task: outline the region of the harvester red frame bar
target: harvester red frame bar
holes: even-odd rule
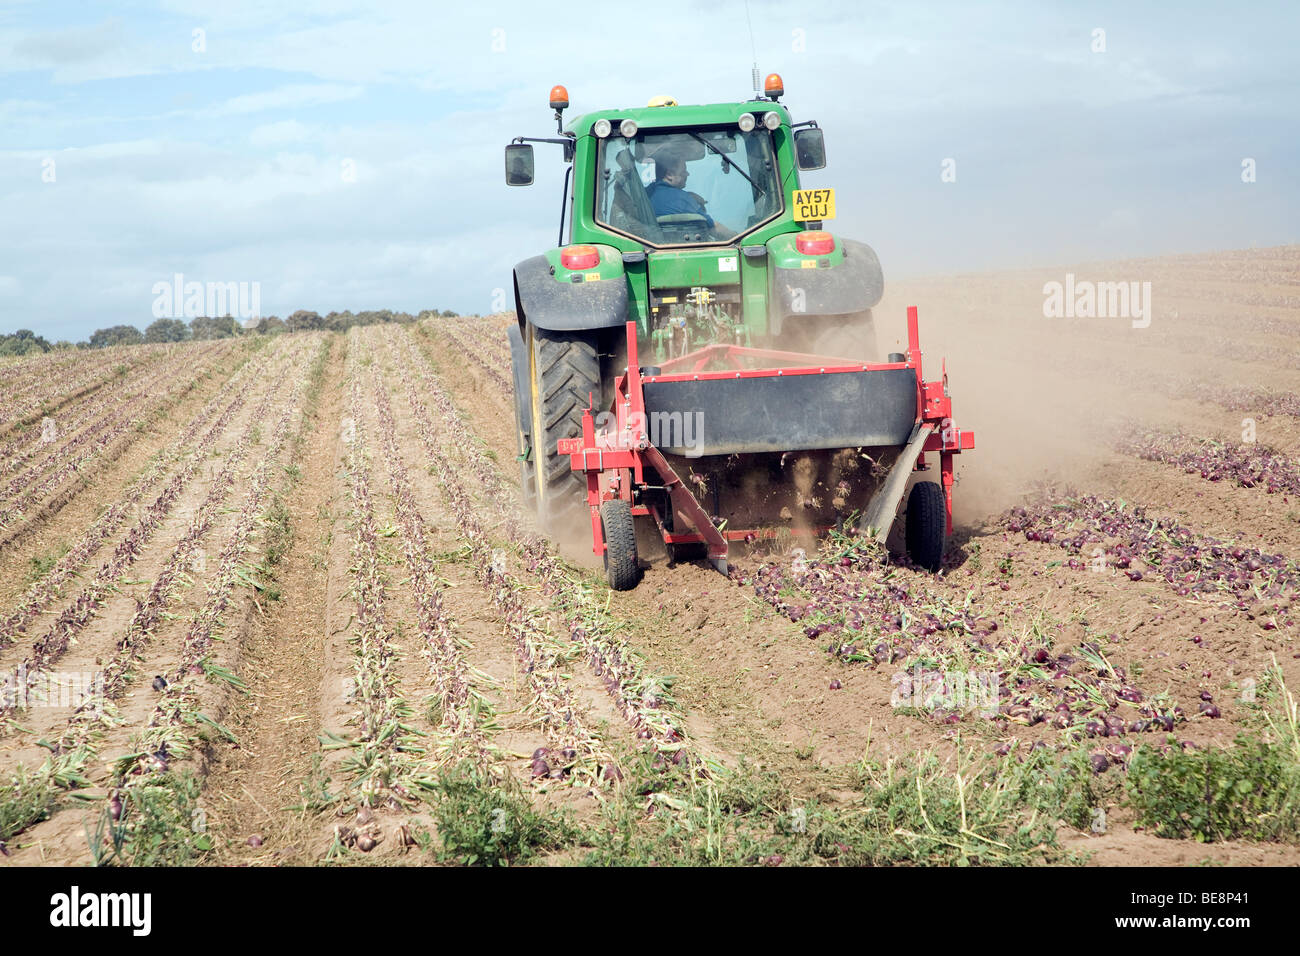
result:
[[[642,374],[638,362],[636,322],[626,325],[628,368],[615,382],[614,428],[596,433],[592,406],[583,411],[583,436],[558,440],[557,453],[569,455],[572,470],[585,473],[592,526],[593,550],[599,556],[606,552],[599,507],[603,501],[619,498],[628,501],[633,514],[653,517],[665,544],[705,544],[710,559],[717,563],[726,561],[729,541],[774,537],[777,529],[763,528],[720,530],[661,453],[648,439]],[[957,429],[952,422],[945,364],[941,378],[927,383],[923,378],[917,307],[908,307],[908,351],[904,363],[849,363],[845,359],[717,343],[662,363],[659,373],[645,380],[656,382],[835,374],[908,368],[915,371],[917,403],[915,440],[926,433],[913,470],[926,470],[925,453],[938,452],[949,534],[952,528],[953,455],[974,448],[974,433]],[[645,469],[648,464],[661,477],[674,508],[690,520],[694,532],[668,531],[663,517],[654,505],[636,503],[635,490],[646,486]],[[743,367],[746,360],[810,363],[793,366],[755,369]],[[899,482],[898,500],[886,503],[886,514],[896,515],[905,482]],[[732,369],[705,370],[718,363],[730,363]]]

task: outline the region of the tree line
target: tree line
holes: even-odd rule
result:
[[[70,349],[95,349],[118,345],[211,340],[254,334],[262,335],[311,330],[345,331],[352,326],[385,323],[409,323],[437,317],[457,317],[458,313],[451,310],[426,309],[416,315],[384,309],[377,310],[330,312],[324,316],[310,310],[299,310],[284,319],[274,316],[265,317],[245,325],[232,316],[217,318],[196,316],[187,323],[179,319],[159,318],[142,330],[132,325],[118,325],[95,330],[87,340],[75,343],[63,340],[52,343],[28,329],[20,329],[11,334],[0,334],[0,356],[17,356]]]

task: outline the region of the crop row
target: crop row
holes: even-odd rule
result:
[[[251,581],[258,571],[247,563],[266,493],[284,451],[295,416],[300,410],[311,371],[303,371],[293,386],[293,396],[272,429],[267,449],[253,470],[239,515],[219,555],[216,569],[207,586],[204,604],[189,620],[178,664],[170,671],[159,692],[159,700],[146,727],[133,740],[128,752],[115,761],[118,782],[126,786],[138,785],[166,769],[169,761],[185,757],[193,750],[195,729],[203,721],[199,714],[199,682],[214,674],[229,681],[229,673],[212,665],[210,658],[213,641],[231,604],[237,584]],[[329,342],[321,339],[315,361],[323,361]]]
[[[1198,379],[1187,379],[1173,384],[1167,390],[1173,397],[1188,398],[1217,405],[1231,411],[1240,411],[1262,416],[1281,415],[1300,418],[1300,395],[1294,392],[1280,392],[1258,387],[1208,383]]]
[[[1072,556],[1067,563],[1076,570],[1099,566],[1120,572],[1134,582],[1149,577],[1162,579],[1180,596],[1198,595],[1225,598],[1230,605],[1257,618],[1264,617],[1259,626],[1269,629],[1294,623],[1286,613],[1300,588],[1300,569],[1284,556],[1226,542],[1192,531],[1169,518],[1151,517],[1145,507],[1088,495],[1045,495],[1038,500],[1011,510],[1003,519],[1004,528],[1029,540],[1058,546]]]
[[[491,707],[472,685],[470,670],[457,643],[453,621],[443,603],[443,587],[430,557],[425,521],[418,508],[396,435],[396,425],[388,395],[379,378],[377,370],[372,367],[372,386],[378,418],[381,446],[384,453],[395,507],[395,517],[402,534],[402,545],[424,653],[442,721],[442,730],[452,743],[449,749],[454,753],[470,753],[486,768],[491,764],[491,755],[484,728],[485,718],[490,717]]]
[[[352,649],[352,675],[348,697],[355,705],[356,739],[326,738],[327,749],[350,749],[343,766],[354,778],[366,811],[383,803],[396,810],[415,802],[413,791],[430,785],[422,761],[426,755],[425,734],[411,724],[412,707],[401,695],[396,669],[400,653],[388,620],[386,560],[379,543],[380,534],[372,488],[372,458],[364,416],[359,355],[361,342],[359,329],[350,330],[347,358],[348,411],[351,420],[346,442],[345,470],[351,506],[351,564],[353,620],[347,639]],[[336,841],[343,846],[356,846],[364,851],[372,848],[377,834],[342,826],[336,828]]]
[[[569,652],[550,638],[541,619],[526,604],[522,583],[505,567],[504,552],[494,548],[481,523],[473,498],[468,493],[462,471],[454,465],[444,450],[450,447],[447,416],[433,417],[420,396],[427,393],[428,381],[418,383],[410,371],[410,360],[418,360],[412,352],[405,357],[394,351],[395,365],[403,383],[416,428],[431,467],[441,483],[457,526],[469,549],[478,577],[503,619],[531,689],[529,707],[536,714],[552,745],[534,755],[533,776],[564,777],[587,782],[616,778],[619,773],[612,759],[584,724],[580,708],[564,675]],[[498,476],[485,461],[475,472],[474,484],[492,486]]]
[[[472,334],[466,335],[463,331],[468,324],[443,318],[435,328],[444,335],[478,366],[505,395],[511,395],[514,387],[502,369],[509,369],[508,356],[505,364],[501,365],[499,356],[485,349],[484,343]]]
[[[81,433],[57,452],[51,468],[39,481],[25,487],[24,493],[0,508],[0,528],[11,527],[27,516],[31,508],[83,471],[86,465],[103,455],[111,455],[110,449],[125,447],[131,431],[143,420],[146,408],[153,414],[158,414],[196,386],[197,378],[183,377],[160,395],[150,396],[140,394],[129,400],[127,406],[99,428]]]
[[[1245,488],[1258,488],[1270,494],[1279,493],[1300,494],[1300,470],[1290,456],[1259,443],[1237,443],[1137,427],[1132,427],[1117,439],[1116,446],[1122,452],[1147,460],[1173,465],[1188,473],[1212,482],[1227,481]]]
[[[78,540],[41,579],[32,584],[17,605],[0,624],[0,649],[12,644],[29,621],[46,608],[57,598],[63,585],[113,536],[144,498],[166,475],[174,461],[198,461],[202,459],[244,403],[260,372],[266,367],[268,359],[264,354],[255,364],[242,366],[223,386],[220,392],[193,418],[177,440],[169,447],[155,456],[148,469],[133,482],[119,500],[106,509]],[[201,442],[186,454],[185,450],[225,402],[229,402]]]
[[[158,346],[146,348],[111,350],[89,357],[79,352],[79,360],[71,361],[64,367],[52,367],[45,373],[38,375],[27,385],[7,394],[5,403],[0,408],[0,430],[7,425],[21,425],[87,393],[96,389],[138,366],[178,351],[176,346]],[[59,383],[51,389],[51,380]]]
[[[438,421],[446,437],[438,447],[426,441],[432,459],[435,447],[460,449],[468,461],[464,470],[447,461],[448,474],[461,474],[460,484],[473,483],[502,519],[504,537],[515,544],[530,574],[537,576],[542,593],[552,599],[569,632],[571,641],[580,647],[591,670],[599,678],[616,707],[635,732],[668,759],[680,762],[689,757],[683,731],[667,706],[671,703],[666,683],[645,673],[643,663],[620,636],[621,625],[607,613],[603,602],[559,560],[551,545],[524,525],[515,494],[481,450],[470,427],[408,336],[397,362],[399,368],[414,370],[419,382],[408,380],[407,385],[412,408],[423,408],[422,396],[432,402],[439,414]]]
[[[221,513],[238,477],[238,471],[251,450],[256,422],[263,417],[285,385],[283,378],[277,380],[245,431],[225,455],[223,468],[214,479],[203,501],[197,508],[184,533],[171,551],[144,598],[136,601],[136,609],[115,642],[115,653],[103,666],[103,681],[96,694],[82,703],[71,721],[69,730],[61,742],[61,749],[69,750],[84,744],[86,724],[101,721],[108,701],[116,699],[129,683],[137,656],[162,622],[165,609],[177,587],[188,580],[188,572],[193,569],[195,555]],[[299,346],[292,357],[295,366],[301,365],[303,348]],[[280,430],[288,419],[282,416]]]
[[[89,582],[34,644],[32,654],[23,663],[29,682],[33,682],[64,655],[76,634],[94,620],[105,596],[116,589],[116,582],[141,553],[149,540],[165,519],[187,483],[198,470],[200,459],[196,454],[173,478],[151,506],[143,510],[139,520]],[[223,468],[214,480],[168,563],[168,568],[176,568],[189,559],[233,485],[237,469],[249,451],[253,436],[284,383],[277,378],[251,417],[243,432],[225,456]],[[136,620],[150,608],[156,608],[177,571],[172,570],[158,577],[146,603],[138,604]],[[205,439],[208,449],[225,428],[221,423],[211,429]]]
[[[101,670],[103,678],[86,698],[76,707],[45,763],[28,777],[25,790],[52,794],[61,789],[82,788],[92,785],[87,773],[104,731],[123,722],[114,704],[130,683],[138,656],[164,619],[165,609],[178,585],[186,580],[186,571],[192,567],[194,555],[219,514],[235,478],[235,470],[251,448],[252,432],[246,431],[229,453],[228,461],[179,542],[175,546],[144,599],[136,601],[136,610],[115,642],[113,653]],[[163,748],[151,754],[132,755],[140,758],[141,769],[165,770],[171,752]],[[290,359],[300,365],[305,346],[297,345]],[[284,384],[278,377],[272,387],[277,392]],[[27,822],[40,818],[35,814]]]
[[[1183,717],[1181,709],[1160,694],[1150,698],[1130,681],[1123,667],[1113,667],[1095,641],[1064,649],[1054,647],[1051,635],[1039,628],[1010,633],[1007,624],[976,610],[970,595],[960,602],[949,600],[914,574],[890,567],[885,556],[870,544],[854,544],[811,559],[799,550],[790,561],[768,561],[747,572],[733,571],[733,578],[803,629],[808,639],[825,641],[828,653],[842,662],[895,667],[893,696],[899,704],[924,712],[940,722],[954,723],[973,712],[1002,726],[1047,724],[1071,736],[1117,736],[1171,728]],[[953,675],[969,676],[983,674],[983,683],[952,686]]]
[[[38,437],[26,449],[5,461],[5,470],[12,474],[43,450],[47,450],[43,459],[12,478],[0,490],[0,501],[7,500],[30,484],[40,474],[66,456],[67,451],[84,443],[107,428],[139,402],[158,391],[159,384],[170,384],[176,381],[180,368],[191,368],[214,348],[210,347],[195,355],[195,362],[165,363],[139,380],[125,380],[102,389],[80,409],[75,417],[62,425],[60,430],[63,435],[72,436],[63,445],[55,447],[57,440]],[[81,425],[88,426],[81,432]]]

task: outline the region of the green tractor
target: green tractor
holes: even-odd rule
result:
[[[777,529],[814,533],[868,510],[889,462],[915,443],[911,467],[924,467],[923,451],[960,450],[961,440],[915,440],[925,421],[939,422],[923,400],[919,352],[876,356],[872,310],[884,292],[881,266],[871,247],[822,228],[835,214],[834,189],[802,189],[798,174],[826,166],[823,133],[815,121],[794,122],[781,99],[782,78],[770,74],[762,96],[744,102],[691,106],[658,96],[647,107],[596,111],[563,121],[569,95],[561,85],[550,91],[558,135],[547,138],[517,137],[505,150],[506,184],[523,187],[534,182],[533,142],[559,144],[567,164],[558,247],[518,263],[513,274],[517,327],[509,328],[523,495],[550,530],[590,510],[595,551],[604,556],[615,587],[629,587],[640,576],[632,525],[637,516],[654,520],[672,559],[691,546],[702,546],[718,566],[725,566],[726,542],[774,535]],[[928,527],[907,534],[924,564],[937,567],[948,522],[935,531],[933,513],[947,491],[930,482]]]

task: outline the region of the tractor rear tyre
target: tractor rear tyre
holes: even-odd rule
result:
[[[913,562],[931,572],[939,570],[945,546],[947,526],[945,497],[941,487],[935,482],[923,481],[915,484],[909,494],[905,522],[907,551]]]
[[[604,564],[607,579],[611,588],[617,591],[630,590],[636,586],[640,577],[634,521],[628,501],[620,499],[613,499],[603,503],[599,509],[605,545]]]
[[[571,470],[569,457],[557,455],[557,440],[582,435],[582,415],[594,396],[597,410],[602,396],[599,357],[595,333],[547,331],[528,324],[529,379],[532,429],[531,434],[534,484],[538,516],[543,528],[555,527],[577,511],[585,502],[586,480],[584,475]]]

